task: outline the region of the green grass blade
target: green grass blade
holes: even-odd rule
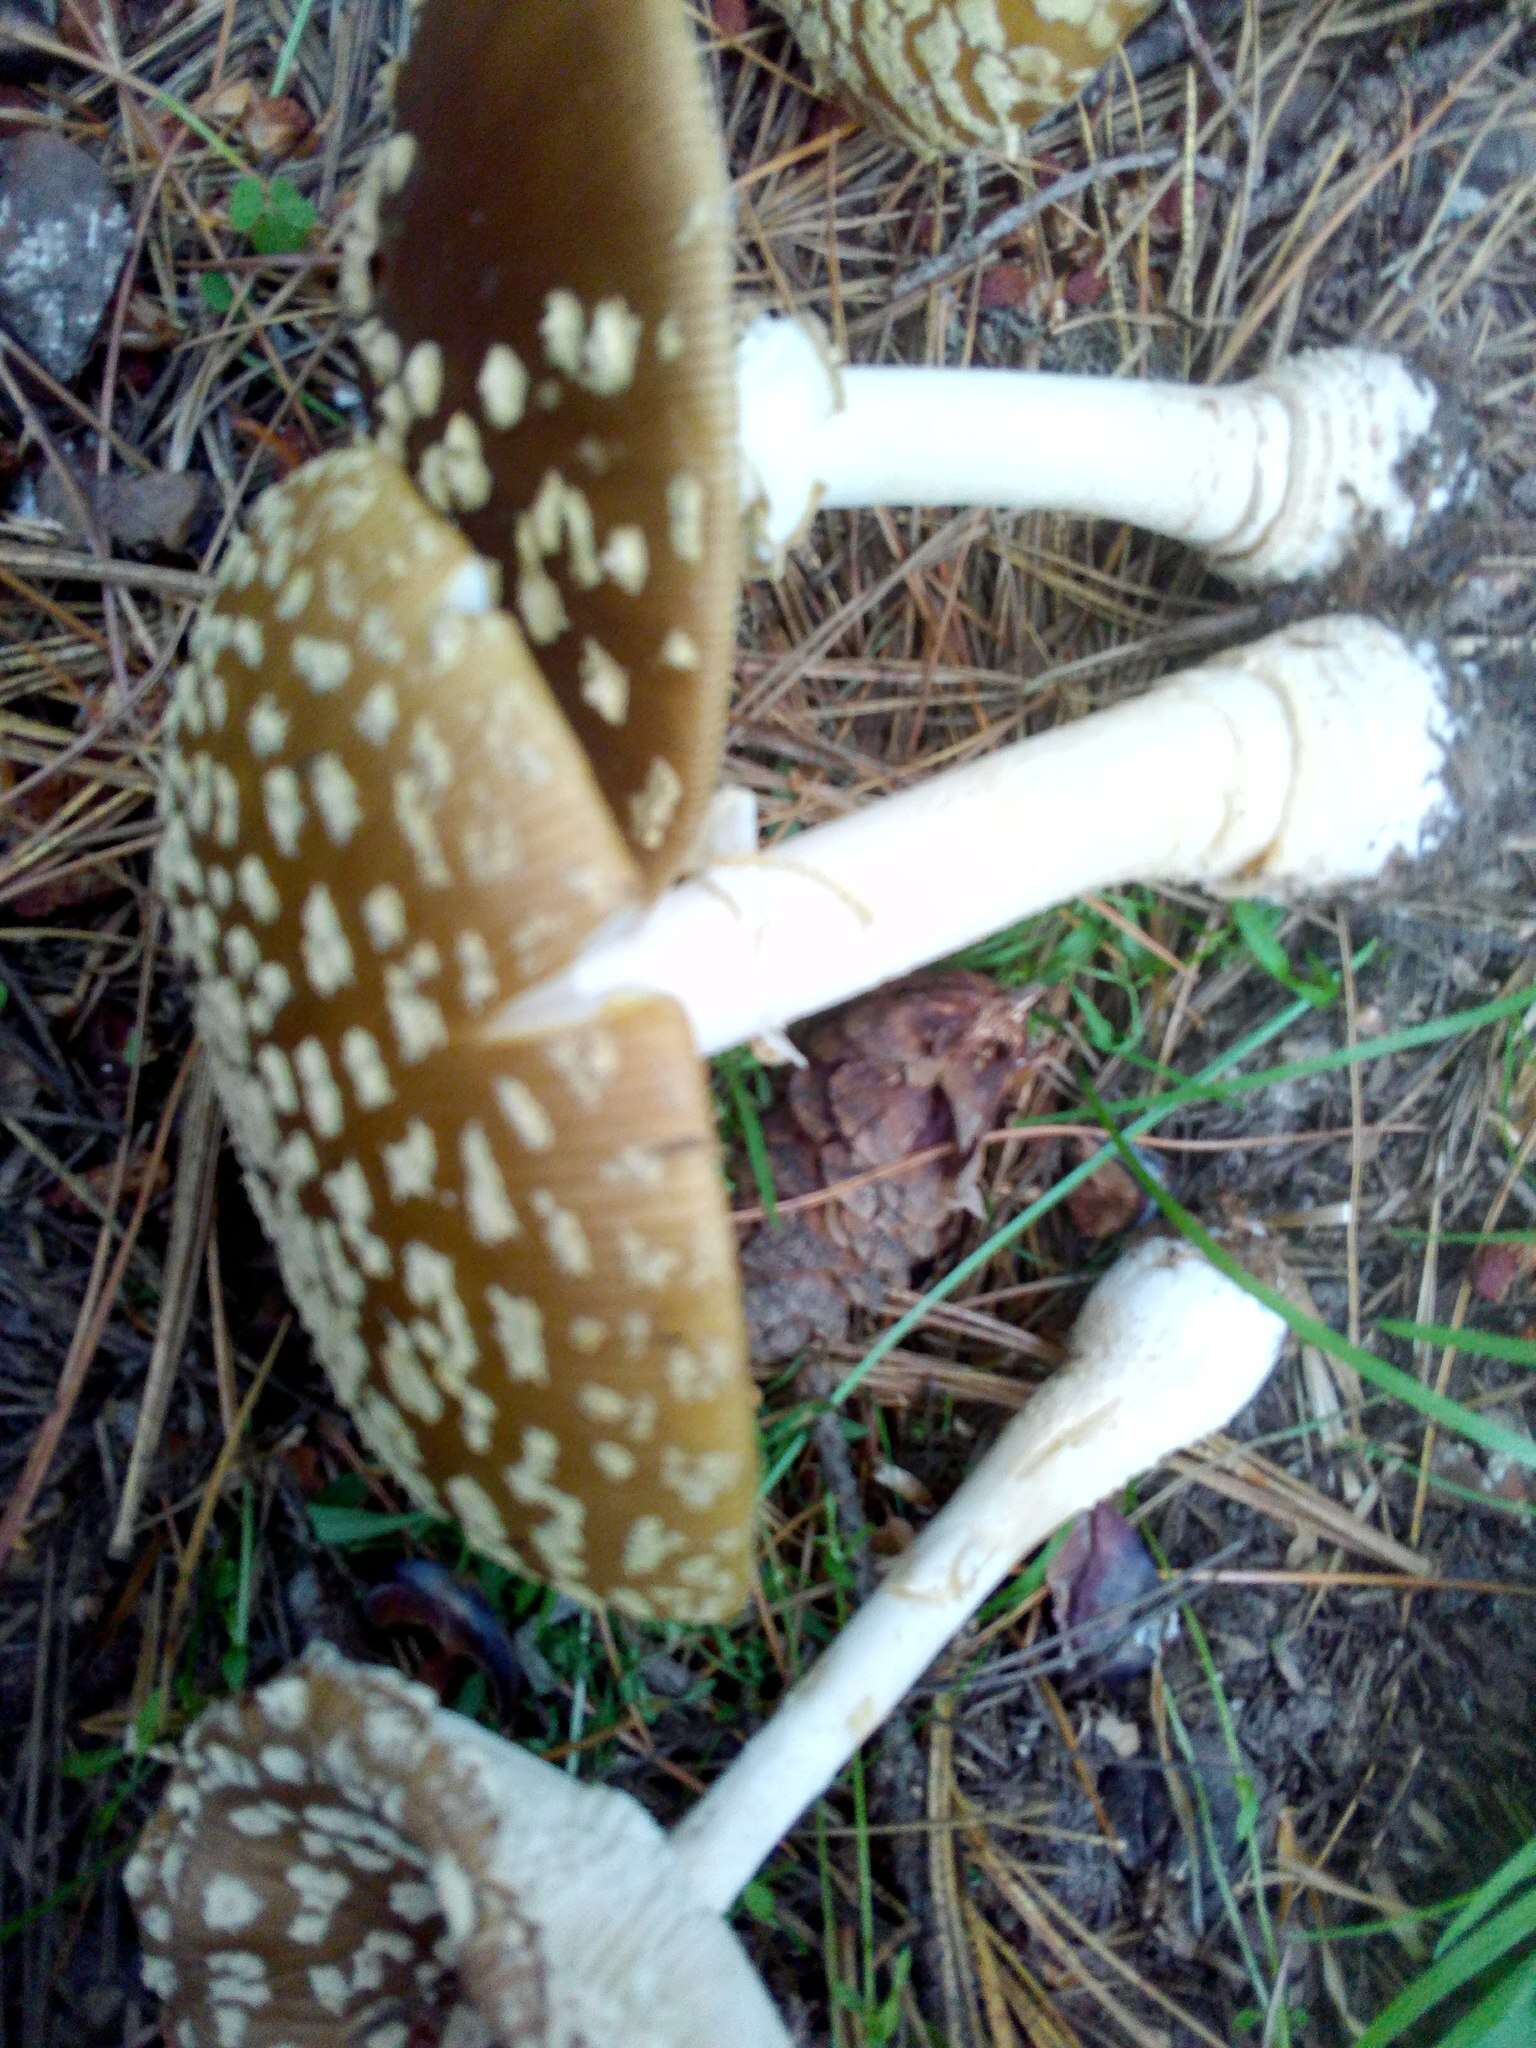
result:
[[[1384,1234],[1401,1242],[1426,1243],[1432,1240],[1440,1245],[1473,1247],[1490,1244],[1536,1245],[1536,1229],[1514,1229],[1458,1232],[1446,1231],[1431,1233],[1425,1230],[1390,1226]]]
[[[1483,1919],[1514,1891],[1529,1881],[1536,1880],[1536,1837],[1510,1856],[1473,1894],[1462,1909],[1443,1931],[1436,1944],[1436,1954],[1443,1953],[1464,1937],[1477,1922]]]
[[[1354,2048],[1384,2048],[1401,2039],[1407,2029],[1439,2003],[1502,1962],[1514,1947],[1536,1934],[1536,1891],[1515,1902],[1486,1922],[1444,1956],[1439,1957],[1399,1994],[1357,2040]]]
[[[245,158],[183,100],[163,89],[158,89],[150,94],[151,100],[163,106],[194,133],[211,150],[220,157],[238,173],[248,173],[248,165]]]
[[[749,1093],[739,1069],[734,1063],[725,1067],[725,1076],[760,1205],[770,1226],[776,1226],[778,1221],[777,1195],[772,1164],[758,1106]]]
[[[1377,1326],[1386,1334],[1414,1342],[1421,1342],[1477,1356],[1498,1360],[1531,1369],[1536,1368],[1536,1341],[1478,1330],[1384,1318]]]
[[[1442,2037],[1437,2048],[1528,2048],[1536,2038],[1536,1962],[1528,1962],[1513,1969]]]
[[[1169,1221],[1221,1271],[1282,1318],[1302,1342],[1312,1344],[1353,1367],[1371,1385],[1448,1430],[1505,1455],[1526,1468],[1536,1471],[1536,1439],[1457,1403],[1361,1345],[1353,1343],[1261,1281],[1227,1250],[1148,1172],[1128,1140],[1132,1132],[1117,1132],[1105,1105],[1096,1106],[1122,1162]]]
[[[323,1503],[310,1503],[307,1512],[312,1532],[318,1541],[331,1547],[346,1548],[406,1534],[423,1537],[433,1526],[433,1517],[419,1510],[390,1513]]]
[[[299,0],[292,23],[282,46],[272,80],[271,91],[273,98],[283,94],[290,73],[297,59],[297,53],[314,8],[314,0]]]
[[[1291,1081],[1339,1070],[1484,1029],[1536,1005],[1536,984],[1530,984],[1501,999],[1321,1054],[1272,1066],[1248,1075],[1225,1078],[1224,1069],[1254,1048],[1246,1042],[1231,1060],[1219,1060],[1185,1082],[1169,1074],[1172,1085],[1167,1093],[1120,1098],[1115,1105],[1120,1114],[1156,1111],[1160,1116],[1175,1108],[1197,1103],[1225,1103]],[[1018,1119],[1015,1127],[1025,1131],[1033,1124],[1054,1124],[1060,1114]],[[1301,1015],[1316,1014],[1316,1001],[1305,1001],[1297,1006]],[[1350,964],[1357,972],[1369,949],[1359,949]],[[1294,1011],[1287,1011],[1287,1025],[1296,1020]],[[1265,1028],[1266,1039],[1276,1034]]]

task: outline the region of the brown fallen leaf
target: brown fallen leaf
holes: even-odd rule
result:
[[[235,432],[265,448],[277,462],[281,474],[286,475],[311,458],[316,451],[298,425],[291,424],[276,430],[254,417],[237,412],[229,414],[229,423]]]
[[[199,113],[237,130],[255,154],[271,158],[286,158],[300,151],[310,140],[316,126],[308,110],[293,95],[264,96],[249,77],[223,83],[216,91],[203,95],[196,105]]]
[[[1066,1206],[1074,1226],[1084,1238],[1097,1242],[1120,1234],[1134,1226],[1142,1217],[1147,1199],[1140,1184],[1122,1163],[1109,1159],[1066,1198]],[[1070,1163],[1079,1164],[1102,1148],[1098,1139],[1074,1138],[1067,1143]]]
[[[183,551],[210,492],[206,479],[188,473],[155,471],[144,475],[115,473],[102,477],[76,472],[76,484],[104,539],[114,548]],[[75,498],[51,467],[38,479],[37,498],[41,515],[57,523],[70,538],[86,540]]]
[[[1040,298],[1046,288],[1035,271],[1023,264],[1012,260],[1000,260],[992,264],[983,274],[979,289],[979,302],[985,310],[1015,310],[1027,307]]]
[[[762,1124],[777,1197],[783,1201],[900,1164],[939,1147],[938,1155],[751,1230],[740,1249],[753,1358],[764,1364],[787,1357],[812,1340],[844,1335],[855,1306],[873,1307],[951,1244],[978,1203],[979,1141],[1029,1085],[1034,1065],[1045,1063],[1027,1033],[1034,992],[1007,991],[979,974],[955,971],[876,992],[815,1025],[802,1041],[808,1065],[792,1072]]]
[[[260,156],[285,159],[303,151],[310,142],[315,124],[307,109],[289,94],[275,97],[256,95],[242,123],[243,131],[252,149]]]
[[[1536,1264],[1536,1245],[1490,1241],[1477,1246],[1471,1260],[1471,1283],[1473,1291],[1480,1299],[1493,1304],[1503,1303],[1528,1277]]]
[[[203,94],[194,102],[195,110],[210,119],[233,125],[242,119],[255,96],[256,88],[248,77],[222,82],[216,89]]]
[[[1046,1568],[1046,1581],[1068,1665],[1080,1676],[1118,1682],[1148,1669],[1160,1646],[1178,1626],[1171,1610],[1139,1611],[1159,1586],[1159,1571],[1144,1543],[1112,1501],[1101,1501],[1078,1519]]]
[[[1077,268],[1069,274],[1061,288],[1064,299],[1070,307],[1080,309],[1094,305],[1102,298],[1108,287],[1105,272],[1100,264],[1090,263]]]
[[[25,920],[43,922],[57,919],[63,912],[117,893],[125,886],[122,877],[92,866],[55,875],[46,874],[38,881],[15,892],[5,900],[5,913]]]

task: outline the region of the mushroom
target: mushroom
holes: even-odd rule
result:
[[[994,370],[835,366],[809,323],[770,315],[749,322],[731,366],[726,185],[685,10],[661,3],[577,15],[559,0],[526,0],[514,17],[492,0],[427,0],[398,83],[398,131],[374,158],[350,233],[345,288],[364,358],[380,386],[381,445],[406,459],[420,487],[505,573],[507,593],[621,820],[639,819],[643,864],[652,880],[673,875],[698,825],[722,718],[737,543],[729,508],[740,499],[757,556],[770,563],[819,506],[970,504],[1057,510],[1129,520],[1192,543],[1235,580],[1274,581],[1329,573],[1371,532],[1397,545],[1470,486],[1471,472],[1436,386],[1390,354],[1356,347],[1306,353],[1220,392],[1138,380]],[[509,121],[523,138],[525,171],[512,181],[486,170],[471,210],[454,196],[466,164],[494,165]],[[467,100],[460,87],[466,61],[494,87]]]
[[[639,2048],[788,2048],[788,2036],[730,1929],[678,1880],[667,1839],[632,1798],[581,1782],[440,1705],[429,1690],[386,1668],[355,1665],[317,1644],[292,1668],[245,1699],[214,1704],[191,1727],[161,1805],[124,1872],[143,1938],[145,1984],[165,2002],[166,2040],[177,2048],[410,2048],[425,2026],[441,2048],[560,2048],[611,2042]]]
[[[786,2041],[740,1951],[717,1920],[773,1847],[1026,1553],[1058,1525],[1178,1448],[1220,1427],[1259,1390],[1278,1354],[1284,1322],[1186,1243],[1151,1239],[1125,1255],[1090,1294],[1072,1333],[1068,1361],[1029,1402],[839,1636],[668,1839],[626,1795],[588,1788],[452,1713],[393,1673],[349,1666],[324,1647],[246,1702],[213,1707],[195,1725],[162,1806],[125,1874],[145,1941],[145,1981],[166,2000],[178,2048],[360,2042],[367,2048],[403,2048],[413,2013],[443,2009],[456,1971],[461,2001],[442,2036],[449,2048],[615,2039],[643,2048]]]
[[[1016,161],[1027,129],[1077,95],[1107,63],[1124,37],[1154,10],[1161,0],[994,0],[986,7],[959,0],[771,0],[790,26],[813,69],[818,89],[848,100],[874,126],[925,156],[986,150]]]
[[[1089,1294],[1071,1333],[1066,1362],[1029,1401],[842,1631],[674,1832],[671,1839],[695,1894],[722,1911],[793,1824],[1025,1555],[1062,1524],[1168,1456],[1223,1426],[1257,1394],[1278,1358],[1286,1329],[1283,1319],[1184,1240],[1151,1238],[1123,1254]]]
[[[159,874],[178,950],[194,969],[196,1014],[255,1203],[322,1361],[369,1444],[424,1507],[457,1517],[479,1551],[636,1617],[721,1618],[738,1610],[748,1582],[755,1457],[739,1288],[707,1086],[681,1011],[667,999],[624,997],[555,1032],[493,1037],[486,1028],[502,1003],[560,966],[616,907],[639,902],[642,874],[514,623],[491,603],[494,575],[384,457],[359,447],[309,465],[260,500],[251,534],[232,543],[167,716]]]

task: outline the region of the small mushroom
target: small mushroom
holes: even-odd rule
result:
[[[488,1024],[505,1000],[558,967],[617,907],[640,900],[641,873],[514,622],[491,603],[495,575],[378,453],[360,447],[311,464],[261,499],[251,534],[230,546],[216,599],[196,627],[167,722],[159,874],[178,950],[194,969],[197,1016],[253,1199],[323,1363],[369,1444],[425,1507],[458,1518],[480,1551],[633,1616],[723,1618],[746,1597],[756,1462],[739,1288],[706,1082],[681,1011],[669,1000],[619,998],[567,1030],[492,1037]]]
[[[379,152],[356,212],[347,277],[363,354],[378,382],[382,446],[406,458],[421,489],[505,572],[507,594],[653,883],[674,875],[705,803],[722,721],[739,542],[730,509],[739,499],[758,561],[771,565],[819,507],[965,504],[1123,519],[1189,542],[1234,581],[1269,582],[1330,573],[1370,533],[1398,546],[1472,483],[1437,387],[1391,354],[1358,347],[1307,352],[1221,391],[1137,379],[879,365],[837,368],[810,323],[770,315],[751,320],[731,361],[728,216],[719,147],[684,9],[655,2],[594,14],[549,0],[526,0],[513,17],[490,0],[427,0],[398,83],[398,132]],[[1024,44],[1035,33],[1105,53],[1136,8],[1014,7],[1012,24],[983,37],[976,8],[933,7],[927,26],[873,5],[828,34],[830,48],[899,46],[933,65],[952,36]],[[512,181],[495,172],[507,123],[523,137],[523,171]],[[486,166],[473,210],[455,203],[465,162]],[[466,61],[489,84],[467,104],[460,84]]]
[[[988,150],[1012,161],[1021,157],[1024,132],[1081,92],[1110,59],[1123,38],[1161,4],[1158,0],[904,0],[771,0],[791,28],[810,63],[820,89],[847,100],[876,127],[925,156]]]
[[[573,2048],[578,2042],[646,2048],[787,2048],[788,2037],[732,1932],[679,1881],[665,1836],[631,1798],[578,1781],[439,1705],[431,1692],[388,1669],[350,1664],[326,1646],[313,1646],[295,1667],[246,1698],[210,1707],[190,1730],[161,1806],[124,1873],[143,1939],[145,1984],[165,2002],[166,2040],[177,2048],[410,2048],[426,2027],[440,2048]]]
[[[1222,1427],[1259,1391],[1278,1358],[1286,1327],[1282,1319],[1183,1240],[1151,1239],[1123,1255],[1090,1293],[1072,1331],[1067,1361],[1029,1401],[848,1624],[676,1830],[671,1839],[696,1894],[723,1911],[764,1858],[1018,1563],[1063,1523],[1177,1450]]]
[[[412,2018],[435,2013],[449,2048],[622,2040],[636,2048],[710,2048],[787,2041],[746,1961],[719,1920],[758,1865],[1024,1555],[1066,1520],[1177,1449],[1223,1425],[1258,1391],[1278,1356],[1284,1322],[1183,1242],[1151,1241],[1124,1256],[1090,1294],[1074,1329],[1068,1363],[1035,1395],[845,1629],[668,1839],[627,1796],[588,1788],[452,1713],[393,1673],[352,1667],[323,1647],[247,1701],[214,1706],[195,1725],[162,1806],[125,1874],[144,1936],[147,1983],[165,1999],[176,2048],[405,2047]]]

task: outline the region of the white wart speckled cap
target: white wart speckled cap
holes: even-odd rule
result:
[[[821,89],[847,100],[875,126],[926,156],[986,150],[1016,159],[1028,129],[1077,95],[1108,62],[1119,43],[1162,0],[771,0],[794,31]]]
[[[787,2036],[729,1927],[688,1892],[663,1833],[630,1797],[583,1784],[452,1712],[391,1669],[350,1664],[327,1646],[313,1646],[296,1666],[246,1698],[212,1706],[190,1730],[161,1804],[123,1876],[142,1931],[145,1984],[164,2001],[166,2041],[174,2048],[405,2048],[429,2038],[440,2048],[723,2048],[787,2048]]]
[[[746,1598],[756,1469],[739,1286],[706,1080],[681,1009],[662,998],[617,999],[572,1027],[512,1037],[491,1030],[497,1006],[562,963],[613,909],[640,898],[642,879],[584,756],[513,620],[494,605],[495,573],[383,455],[361,447],[313,462],[259,501],[251,532],[230,544],[216,597],[196,627],[166,722],[160,872],[177,949],[194,971],[197,1017],[252,1195],[319,1355],[368,1443],[425,1507],[457,1517],[480,1551],[635,1618],[726,1619]]]
[[[694,32],[679,0],[626,0],[623,6],[573,6],[566,0],[426,0],[396,88],[397,132],[378,154],[356,204],[342,285],[378,395],[380,446],[404,458],[421,491],[503,572],[505,595],[587,757],[649,888],[659,888],[683,863],[717,779],[741,567],[728,186]]]

